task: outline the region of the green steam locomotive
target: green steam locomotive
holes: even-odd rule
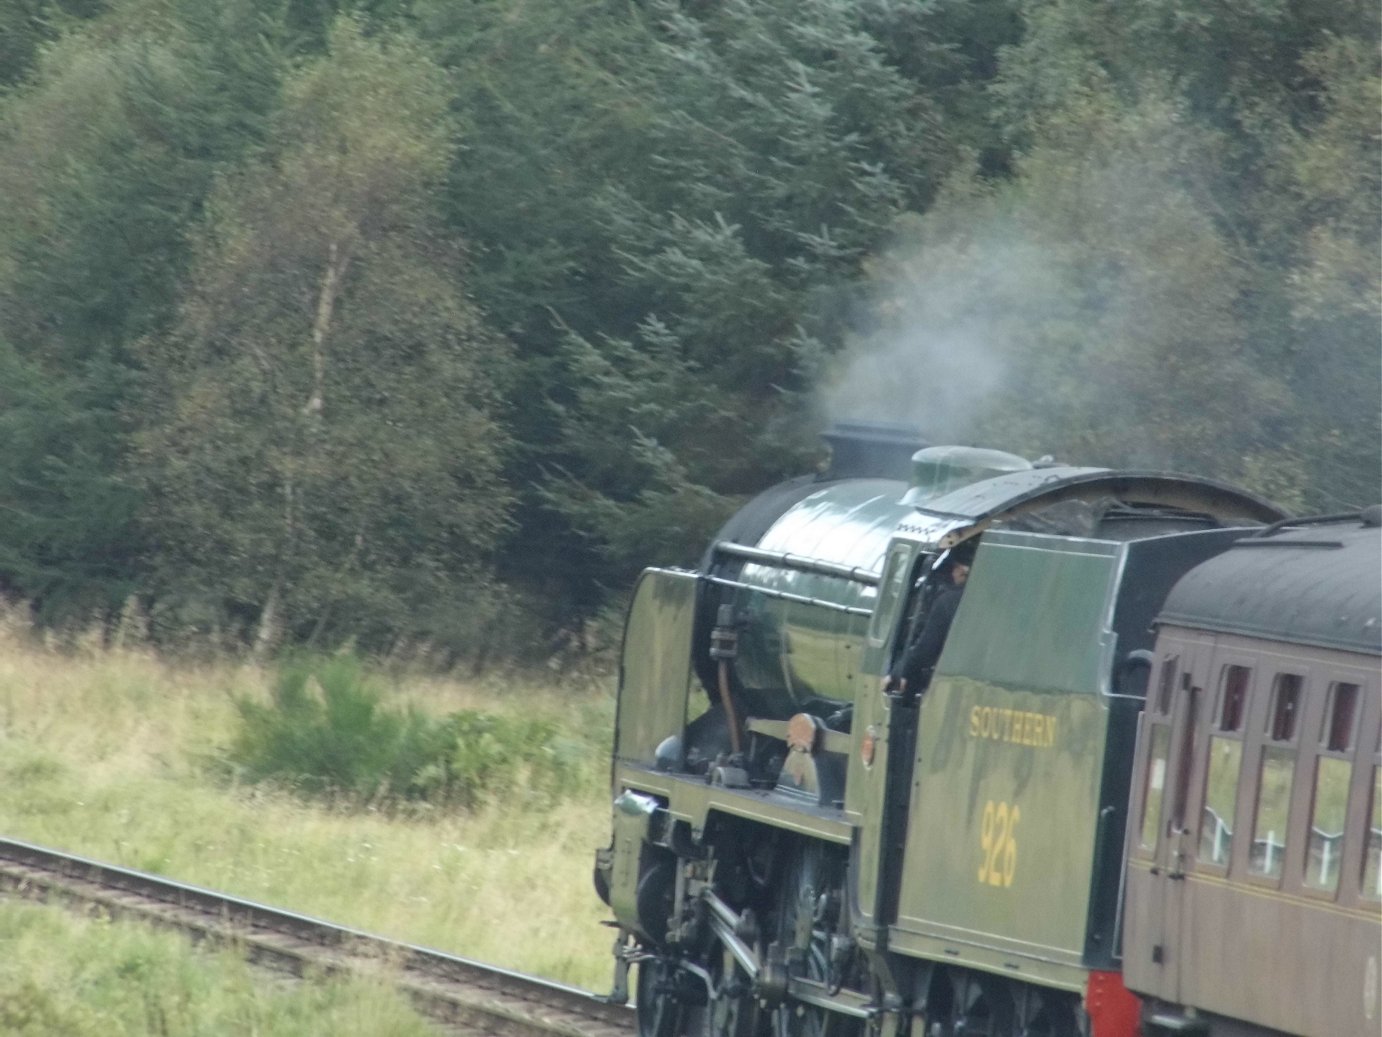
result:
[[[965,447],[926,447],[880,426],[836,429],[831,469],[771,488],[730,519],[695,570],[647,569],[633,592],[622,652],[614,751],[612,844],[597,854],[595,881],[617,924],[614,999],[634,998],[641,1037],[872,1034],[925,1037],[1131,1035],[1144,1023],[1142,1002],[1123,986],[1123,917],[1128,808],[1146,689],[1156,669],[1153,624],[1173,585],[1185,574],[1283,515],[1251,494],[1209,480],[1159,473],[1074,467]],[[948,595],[951,619],[939,656],[922,669],[904,672],[903,656],[925,636]],[[969,570],[962,592],[952,580],[961,563]]]

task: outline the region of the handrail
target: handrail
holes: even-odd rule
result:
[[[882,578],[877,572],[858,566],[850,566],[786,552],[777,552],[719,540],[713,546],[712,553],[741,559],[757,564],[795,570],[814,574],[839,578],[870,586],[878,586]]]

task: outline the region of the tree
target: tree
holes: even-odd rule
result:
[[[1223,234],[1197,184],[1198,171],[1212,161],[1217,136],[1188,122],[1176,101],[1149,97],[1130,110],[1108,94],[1088,94],[1061,137],[1020,157],[1013,182],[995,186],[960,182],[878,266],[880,325],[860,347],[867,357],[890,349],[887,375],[897,398],[932,439],[982,440],[1034,456],[1051,453],[1069,462],[1176,469],[1231,479],[1244,476],[1244,458],[1271,451],[1264,432],[1285,408],[1279,384],[1254,368],[1236,307],[1245,283],[1237,244]],[[849,372],[839,390],[860,393],[859,373]]]
[[[42,53],[27,79],[0,100],[0,301],[0,339],[5,342],[6,457],[0,463],[0,504],[12,519],[0,525],[0,577],[14,592],[34,599],[49,620],[117,609],[140,579],[144,548],[135,523],[140,501],[120,472],[135,414],[129,406],[138,371],[130,346],[137,337],[162,330],[171,318],[179,279],[188,259],[183,235],[218,171],[257,143],[266,110],[275,102],[281,61],[272,20],[251,0],[223,5],[122,5],[103,19],[76,24]],[[45,34],[58,28],[98,5],[46,4],[33,9]]]
[[[509,555],[511,575],[565,583],[552,594],[578,611],[596,606],[603,587],[623,587],[642,563],[694,554],[736,498],[808,463],[817,448],[809,392],[820,358],[837,347],[851,314],[851,283],[899,213],[926,205],[934,188],[967,150],[989,149],[992,134],[960,119],[982,94],[982,82],[965,83],[960,71],[983,61],[943,35],[953,21],[985,28],[989,60],[1010,29],[1003,2],[972,5],[994,18],[946,13],[929,3],[761,2],[549,5],[495,0],[474,5],[418,4],[419,17],[458,79],[458,103],[473,145],[459,153],[448,188],[452,219],[479,252],[476,290],[498,323],[515,337],[526,363],[515,484],[538,487]],[[936,83],[944,108],[917,79]]]
[[[201,612],[253,624],[259,644],[268,645],[280,627],[309,642],[356,636],[377,647],[402,630],[446,636],[457,611],[483,600],[489,552],[506,524],[509,500],[498,476],[506,443],[495,409],[511,356],[464,293],[464,255],[434,231],[429,192],[443,173],[455,143],[445,78],[414,43],[367,40],[355,20],[343,19],[332,31],[327,54],[289,79],[267,151],[218,185],[197,242],[190,290],[172,334],[149,339],[143,350],[151,380],[144,404],[156,419],[140,436],[139,475],[148,499],[147,526],[160,545],[159,590],[165,612],[189,622]]]
[[[106,358],[93,358],[76,377],[54,377],[22,358],[12,346],[0,341],[0,443],[0,530],[0,589],[31,603],[38,618],[49,623],[71,618],[83,619],[113,610],[136,588],[140,543],[130,535],[137,513],[138,495],[118,477],[119,442],[108,434],[122,425],[109,406],[125,392],[130,371]]]
[[[1378,348],[1378,330],[1382,325],[1382,256],[1382,141],[1376,112],[1382,81],[1375,38],[1329,37],[1302,60],[1319,85],[1312,98],[1320,114],[1314,125],[1282,135],[1275,166],[1287,180],[1281,195],[1294,219],[1293,247],[1286,264],[1293,347],[1289,355],[1289,381],[1298,404],[1290,430],[1294,458],[1309,473],[1303,504],[1319,511],[1366,505],[1382,498],[1382,478],[1378,462],[1382,454],[1382,352]]]
[[[876,264],[881,325],[857,344],[857,361],[838,372],[836,394],[861,395],[867,368],[887,364],[894,392],[930,404],[920,420],[952,437],[1002,441],[1013,449],[1083,462],[1180,468],[1242,482],[1296,510],[1340,510],[1378,497],[1378,300],[1377,16],[1352,3],[1211,3],[1190,11],[1172,2],[1119,6],[1081,0],[1033,0],[1020,6],[1027,31],[1005,54],[993,96],[1014,151],[1011,179],[995,180],[978,171],[953,177],[942,200]]]

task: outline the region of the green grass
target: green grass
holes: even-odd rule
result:
[[[258,1037],[421,1037],[435,1033],[383,979],[320,979],[302,983],[288,982],[251,966],[235,951],[195,948],[186,938],[139,925],[82,916],[54,907],[0,901],[0,1033],[14,1037],[115,1037],[254,1035]]]
[[[523,761],[472,806],[304,799],[287,786],[226,782],[225,758],[240,728],[236,699],[270,702],[272,675],[244,667],[177,667],[140,653],[91,653],[73,656],[31,649],[16,638],[0,639],[0,833],[169,876],[400,939],[600,991],[609,988],[611,932],[599,924],[609,914],[593,893],[590,878],[594,849],[609,842],[608,745],[613,709],[611,691],[589,686],[562,688],[556,680],[472,684],[425,678],[389,682],[389,705],[444,717],[462,710],[550,723],[578,764],[568,775],[561,800],[525,787]],[[488,757],[491,767],[504,767],[501,751]]]

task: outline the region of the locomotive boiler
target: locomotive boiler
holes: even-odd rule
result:
[[[774,486],[729,520],[695,571],[647,569],[633,591],[622,651],[613,766],[613,839],[596,860],[596,883],[617,924],[615,998],[634,996],[643,1037],[793,1035],[1133,1035],[1143,1008],[1122,981],[1124,860],[1133,755],[1154,655],[1153,621],[1176,580],[1283,514],[1252,494],[1209,480],[1162,473],[1074,467],[966,447],[924,447],[878,429],[862,429],[882,459],[842,432],[831,471]],[[947,573],[962,558],[970,575],[929,682],[888,680],[904,647],[925,627]]]

